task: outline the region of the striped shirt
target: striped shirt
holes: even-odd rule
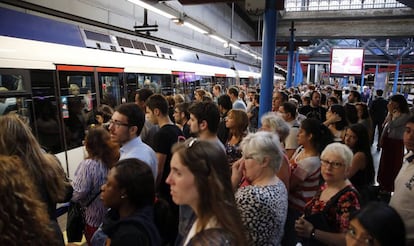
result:
[[[109,170],[104,165],[101,161],[96,160],[92,159],[84,159],[79,165],[75,173],[73,184],[74,193],[71,201],[80,202],[82,206],[84,206],[95,197],[100,190],[102,185],[106,182],[107,175]],[[85,220],[87,224],[94,227],[98,227],[102,222],[104,216],[106,212],[106,208],[104,206],[102,200],[97,196],[90,204],[85,210]]]
[[[320,160],[319,156],[307,157],[299,161],[297,159],[298,155],[304,148],[299,148],[295,153],[290,161],[291,175],[302,181],[297,187],[289,192],[288,201],[289,199],[289,207],[293,208],[301,212],[303,212],[305,206],[308,201],[310,201],[319,189],[320,175]]]

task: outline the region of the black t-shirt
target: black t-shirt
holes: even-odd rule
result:
[[[306,105],[299,109],[299,113],[303,114],[304,115],[308,118],[311,118],[316,119],[322,122],[324,122],[326,119],[326,109],[320,106],[316,107],[313,107],[309,105]]]
[[[172,156],[171,150],[173,145],[180,139],[184,139],[184,136],[181,130],[175,125],[169,124],[170,125],[165,125],[159,129],[159,130],[154,136],[154,151],[158,153],[165,154],[166,156],[166,161],[165,161],[163,173],[160,185],[160,193],[164,198],[168,198],[170,196],[170,192],[169,185],[166,184],[165,181],[169,174],[170,170],[170,163]]]

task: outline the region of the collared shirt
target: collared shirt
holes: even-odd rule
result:
[[[411,156],[414,156],[414,152],[410,151],[407,155],[404,156],[404,162],[395,180],[395,189],[390,201],[390,205],[399,213],[405,224],[406,229],[407,233],[407,239],[414,240],[414,208],[413,204],[414,200],[414,161]]]
[[[143,161],[150,166],[153,173],[155,179],[157,176],[157,160],[156,155],[153,149],[142,141],[140,137],[136,137],[123,145],[120,149],[120,160],[130,158],[136,158],[142,161]]]

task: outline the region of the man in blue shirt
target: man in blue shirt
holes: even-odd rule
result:
[[[142,141],[140,136],[145,120],[145,114],[139,107],[139,106],[133,103],[125,103],[127,104],[122,104],[117,107],[110,121],[109,130],[112,140],[121,145],[120,154],[120,159],[135,158],[139,159],[145,162],[150,166],[155,179],[157,175],[157,158],[153,149]]]

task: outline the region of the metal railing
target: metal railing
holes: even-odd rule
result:
[[[395,0],[285,0],[285,10],[294,12],[295,11],[315,11],[338,10],[345,10],[366,9],[370,9],[403,8],[407,6]]]

